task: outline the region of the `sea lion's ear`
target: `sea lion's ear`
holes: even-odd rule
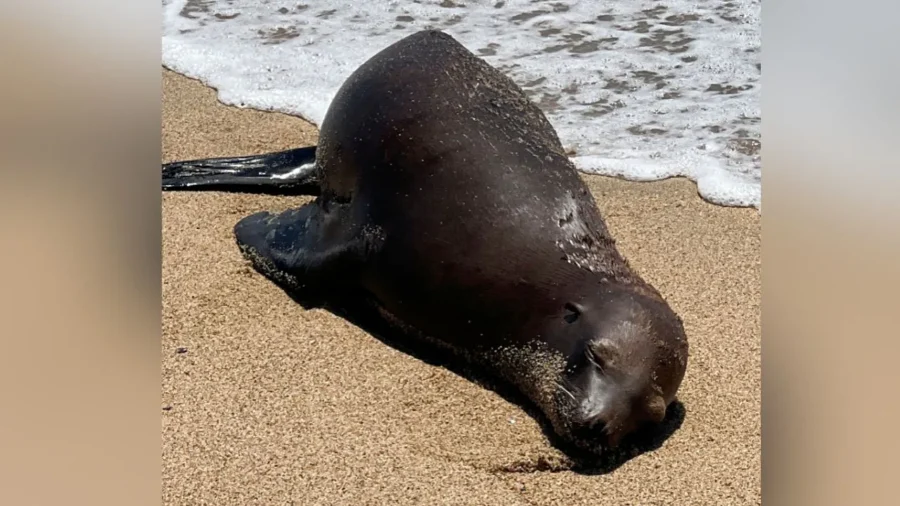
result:
[[[576,322],[580,317],[582,312],[582,308],[578,304],[570,303],[566,303],[564,307],[565,311],[563,318],[567,323],[571,324]]]
[[[595,359],[604,364],[613,362],[618,354],[618,349],[617,345],[608,339],[604,338],[599,338],[590,341],[588,344],[588,349]]]

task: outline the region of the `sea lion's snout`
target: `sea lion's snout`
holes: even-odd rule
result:
[[[620,373],[614,369],[616,348],[612,343],[587,342],[580,357],[575,357],[573,365],[560,390],[557,401],[564,418],[569,437],[576,445],[598,452],[617,445],[631,415],[626,391],[621,384]]]
[[[610,441],[607,432],[607,425],[605,421],[598,419],[581,418],[572,422],[571,433],[572,439],[583,446],[601,449],[610,447]]]
[[[604,448],[615,448],[624,436],[631,432],[636,424],[635,413],[626,398],[627,394],[617,385],[606,378],[596,382],[593,387],[583,392],[583,397],[577,407],[572,413],[571,430],[573,438],[589,446]]]
[[[557,401],[569,436],[576,445],[597,452],[619,446],[622,440],[642,427],[663,422],[666,415],[668,403],[674,396],[683,373],[683,362],[677,358],[681,350],[668,344],[674,339],[661,332],[661,327],[655,321],[656,313],[634,299],[622,297],[613,305],[607,305],[606,310],[595,314],[585,313],[585,321],[589,326],[578,330],[583,336],[580,345],[573,350]]]
[[[666,405],[661,395],[653,393],[646,395],[642,392],[653,391],[653,386],[648,383],[641,388],[637,379],[630,382],[626,379],[616,380],[610,377],[606,377],[592,365],[582,372],[581,376],[572,390],[579,392],[579,396],[569,400],[567,415],[570,436],[577,445],[596,450],[616,448],[623,439],[643,425],[661,422],[665,417]]]

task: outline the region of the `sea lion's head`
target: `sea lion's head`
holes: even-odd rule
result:
[[[624,437],[649,424],[657,424],[663,421],[685,374],[688,349],[682,322],[662,299],[646,291],[629,289],[601,294],[597,300],[566,304],[564,320],[571,325],[577,337],[556,393],[556,402],[564,430],[572,442],[585,449],[595,452],[617,447]]]

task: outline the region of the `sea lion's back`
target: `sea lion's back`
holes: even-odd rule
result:
[[[432,174],[448,182],[460,179],[480,179],[489,186],[492,179],[509,177],[512,171],[522,183],[528,170],[553,171],[540,165],[568,162],[556,133],[542,113],[512,80],[477,57],[449,35],[438,31],[422,31],[405,38],[377,53],[351,75],[336,94],[321,128],[318,158],[321,165],[327,167],[323,185],[338,193],[351,192],[360,184],[355,180],[368,174],[379,179],[396,177],[395,185],[400,186],[426,167],[443,172]],[[545,185],[547,174],[534,174],[540,185]]]

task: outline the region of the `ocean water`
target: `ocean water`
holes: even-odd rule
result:
[[[442,29],[518,83],[549,118],[579,171],[644,181],[684,175],[697,183],[699,195],[714,204],[760,207],[761,190],[760,57],[760,0],[370,0],[163,0],[163,64],[172,70],[200,80],[218,90],[219,99],[226,104],[294,114],[320,125],[335,93],[349,75],[369,57],[404,36],[426,28]]]

